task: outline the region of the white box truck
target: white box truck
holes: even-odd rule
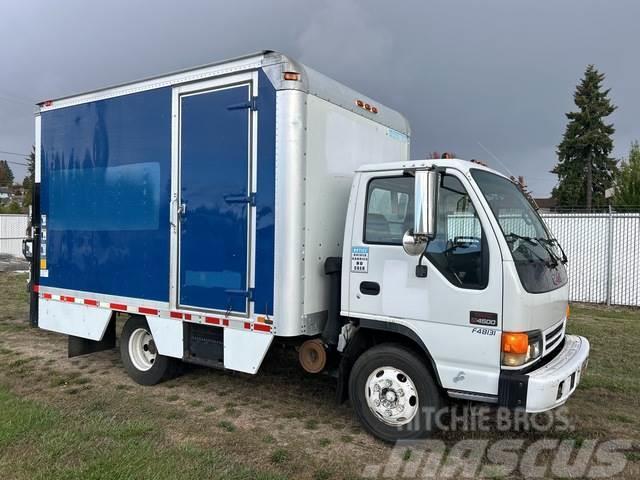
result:
[[[36,178],[32,224],[31,323],[43,329],[68,335],[70,357],[116,347],[115,313],[128,314],[119,339],[122,360],[131,378],[147,386],[173,375],[179,361],[255,374],[272,344],[285,340],[298,346],[301,366],[310,373],[330,372],[336,376],[338,399],[349,398],[361,422],[373,435],[388,441],[427,435],[433,415],[450,396],[538,412],[563,404],[575,390],[586,367],[590,345],[585,338],[565,334],[568,292],[565,255],[517,184],[483,165],[459,160],[409,160],[409,124],[401,114],[277,52],[265,52],[75,96],[42,102],[35,118]]]

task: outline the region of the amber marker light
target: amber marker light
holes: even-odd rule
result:
[[[520,354],[524,354],[528,353],[529,347],[529,339],[527,333],[512,333],[506,332],[502,334],[502,352],[507,353]]]
[[[300,81],[301,76],[299,72],[286,71],[288,72],[284,72],[283,76],[284,80],[293,81]]]

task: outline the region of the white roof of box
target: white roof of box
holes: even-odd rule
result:
[[[348,87],[280,53],[266,50],[257,53],[223,61],[116,85],[70,96],[44,101],[38,104],[40,112],[71,106],[173,85],[197,81],[238,72],[262,68],[277,90],[300,90],[333,103],[409,136],[410,132],[409,122],[403,115]],[[284,80],[283,76],[284,72],[300,72],[300,81]],[[377,114],[357,105],[358,99],[364,104],[377,107]]]

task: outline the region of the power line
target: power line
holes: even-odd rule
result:
[[[13,155],[20,156],[24,158],[30,156],[30,154],[23,154],[15,152],[6,151],[0,150],[0,154]],[[27,163],[19,162],[18,161],[4,160],[6,162],[12,164],[24,166],[29,166]]]
[[[18,156],[27,157],[31,155],[29,154],[28,154],[13,152],[0,150],[0,154],[14,155]]]
[[[7,160],[3,160],[7,163],[18,165],[24,166],[28,166],[28,164],[14,161]]]

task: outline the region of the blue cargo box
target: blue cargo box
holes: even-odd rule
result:
[[[109,309],[289,336],[318,334],[326,317],[330,285],[322,270],[325,258],[341,255],[346,209],[354,171],[362,164],[409,159],[409,123],[396,112],[276,52],[263,53],[43,103],[36,117],[36,184],[41,195],[38,216],[41,232],[37,277],[40,298]],[[64,309],[42,303],[40,309],[40,327],[93,340],[103,337],[107,319],[69,305]],[[166,355],[182,356],[177,346]]]

